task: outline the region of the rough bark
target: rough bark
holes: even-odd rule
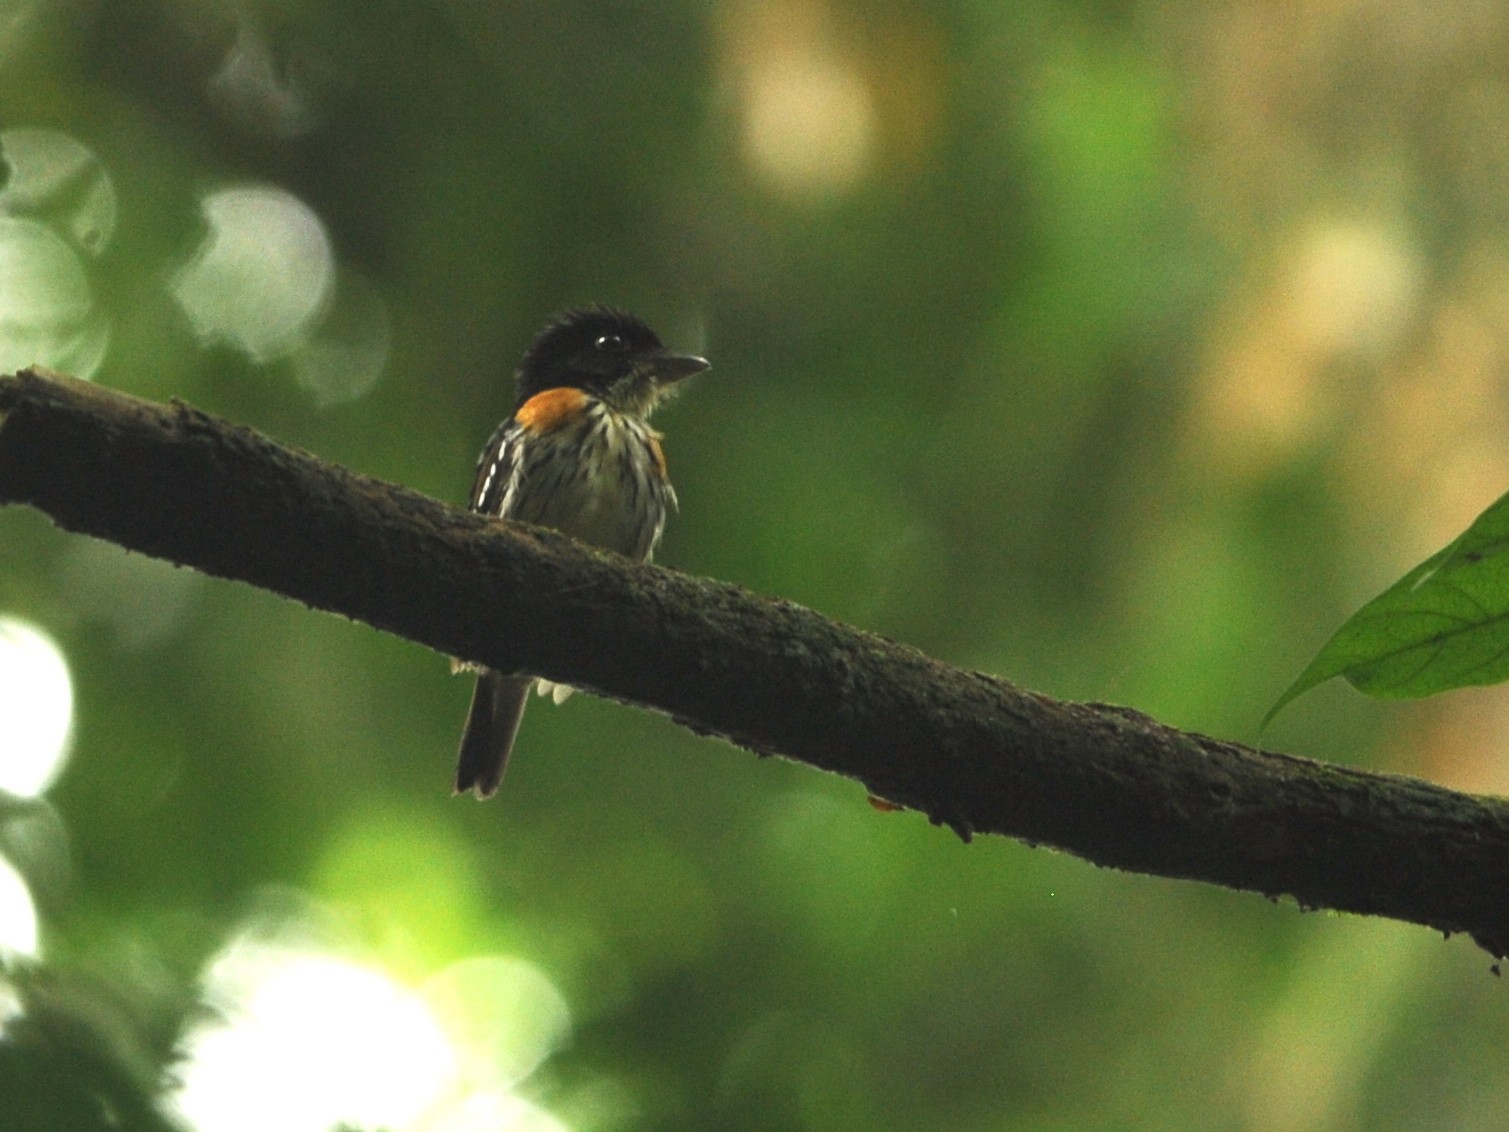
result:
[[[34,505],[64,527],[345,615],[437,650],[504,670],[527,671],[666,713],[695,732],[856,779],[876,796],[925,813],[965,837],[986,831],[1059,848],[1104,866],[1293,897],[1303,906],[1386,916],[1472,936],[1496,958],[1509,951],[1509,803],[1415,780],[1269,752],[1174,729],[1127,708],[1055,701],[985,674],[960,670],[884,638],[849,628],[799,606],[661,568],[636,566],[539,529],[489,521],[407,490],[333,465],[177,402],[165,407],[34,368],[0,382],[0,502]]]

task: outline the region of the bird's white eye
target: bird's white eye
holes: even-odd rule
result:
[[[606,334],[597,338],[594,345],[597,349],[614,353],[622,352],[626,349],[628,344],[624,338],[616,334]]]

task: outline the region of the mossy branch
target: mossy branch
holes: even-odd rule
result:
[[[0,502],[34,505],[63,527],[339,613],[448,654],[507,670],[527,671],[665,713],[700,734],[853,778],[876,796],[925,813],[964,836],[986,831],[1063,849],[1100,865],[1295,898],[1302,906],[1385,916],[1470,935],[1497,958],[1509,951],[1509,803],[1419,781],[1273,753],[1174,729],[1127,708],[1056,701],[987,675],[962,670],[787,602],[766,600],[733,586],[630,563],[544,531],[486,520],[408,490],[330,464],[178,402],[161,406],[40,369],[0,379]],[[447,782],[446,750],[436,752],[436,789]]]

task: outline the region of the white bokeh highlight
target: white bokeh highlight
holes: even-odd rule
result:
[[[336,259],[324,225],[312,209],[292,194],[271,185],[244,185],[217,190],[203,197],[201,208],[208,231],[202,244],[172,279],[169,289],[202,339],[242,349],[254,362],[264,363],[286,356],[304,343],[324,312],[335,279]]]
[[[40,958],[40,947],[38,919],[30,891],[23,877],[5,857],[0,856],[0,962],[8,964],[20,959],[35,960]],[[0,1003],[0,1025],[4,1020],[5,1004]]]
[[[196,1026],[180,1045],[179,1086],[169,1097],[169,1107],[197,1132],[322,1132],[334,1126],[399,1129],[408,1127],[441,1096],[455,1073],[454,1057],[443,1033],[420,999],[376,969],[332,954],[254,939],[237,940],[212,963],[205,980],[204,1001],[222,1017]]]
[[[29,218],[0,215],[0,372],[12,372],[37,363],[83,377],[92,376],[102,362],[108,341],[108,325],[98,313],[80,255],[51,225]]]
[[[96,255],[103,251],[113,235],[117,223],[118,203],[113,181],[102,161],[89,147],[65,132],[46,128],[18,127],[0,131],[0,156],[8,172],[0,192],[0,213],[46,222],[83,252]]]
[[[0,754],[0,790],[15,797],[34,798],[47,789],[60,773],[69,749],[73,714],[73,684],[63,653],[53,640],[29,623],[14,617],[0,617]]]
[[[505,956],[481,956],[454,963],[426,981],[421,990],[424,999],[450,1038],[458,1054],[458,1078],[465,1091],[484,1093],[494,1088],[507,1089],[528,1077],[570,1034],[570,1011],[563,997],[550,980],[533,964]]]
[[[414,988],[370,960],[351,957],[343,930],[329,912],[292,893],[275,900],[272,912],[251,917],[240,934],[210,961],[202,978],[202,1013],[181,1036],[164,1106],[169,1115],[195,1132],[322,1132],[335,1126],[382,1128],[390,1132],[568,1132],[566,1124],[514,1091],[570,1034],[570,1015],[562,995],[536,966],[507,956],[483,956],[452,963]]]

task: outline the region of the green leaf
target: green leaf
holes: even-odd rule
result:
[[[1333,676],[1343,676],[1358,690],[1381,699],[1421,697],[1471,685],[1493,684],[1509,678],[1509,498],[1507,494],[1490,506],[1460,537],[1411,571],[1347,620],[1266,714],[1264,727],[1293,699]]]

